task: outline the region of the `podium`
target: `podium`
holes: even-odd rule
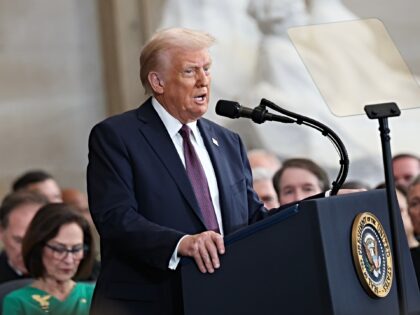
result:
[[[397,315],[399,311],[395,274],[395,269],[391,288],[387,296],[382,298],[372,297],[362,285],[362,280],[358,275],[352,253],[352,226],[357,215],[368,211],[378,218],[390,240],[391,234],[386,195],[384,189],[304,201],[299,204],[283,210],[263,220],[225,237],[226,254],[221,257],[221,267],[213,274],[202,274],[191,259],[184,260],[181,269],[184,315],[228,314],[255,315],[283,314],[340,315],[362,315],[366,314]],[[409,314],[420,314],[420,294],[407,243],[404,241],[401,262],[407,294],[407,308]],[[396,252],[391,248],[392,256]],[[407,239],[402,234],[401,239]]]

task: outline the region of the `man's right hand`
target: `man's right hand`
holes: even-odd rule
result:
[[[224,254],[225,250],[223,238],[220,234],[212,231],[207,231],[199,234],[189,235],[184,238],[179,245],[178,250],[178,255],[182,256],[193,257],[199,269],[203,273],[207,273],[205,272],[213,273],[216,268],[217,270],[220,266],[219,255]]]

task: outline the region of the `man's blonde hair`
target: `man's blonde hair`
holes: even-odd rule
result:
[[[152,89],[148,80],[148,74],[152,71],[161,69],[165,61],[164,57],[165,53],[171,49],[196,50],[208,48],[214,44],[215,38],[210,34],[200,31],[183,28],[170,28],[156,32],[144,46],[140,55],[140,76],[141,82],[145,90],[146,94],[151,94]]]

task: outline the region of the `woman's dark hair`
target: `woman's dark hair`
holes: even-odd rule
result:
[[[330,187],[329,179],[327,173],[318,165],[310,159],[302,158],[293,158],[287,160],[283,162],[282,167],[274,174],[273,179],[273,185],[276,192],[279,197],[280,193],[280,181],[283,174],[286,169],[291,168],[298,168],[306,170],[313,174],[317,177],[321,191],[327,191]]]
[[[45,272],[45,268],[43,264],[43,250],[46,243],[57,235],[61,227],[67,224],[75,223],[83,230],[83,241],[86,248],[84,256],[79,265],[75,278],[83,278],[91,272],[94,261],[93,244],[93,240],[89,224],[85,218],[72,206],[63,203],[52,203],[42,207],[37,213],[30,224],[23,240],[22,247],[22,254],[25,265],[32,277],[37,278],[44,276]]]

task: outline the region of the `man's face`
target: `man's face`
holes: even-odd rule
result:
[[[25,273],[26,269],[24,265],[21,251],[22,241],[28,227],[36,212],[40,209],[41,205],[35,204],[24,204],[16,208],[10,213],[8,221],[8,225],[5,229],[1,229],[0,234],[2,241],[4,245],[4,249],[8,258],[9,262],[13,268]]]
[[[72,205],[79,210],[82,215],[87,219],[89,223],[93,224],[92,218],[90,214],[87,196],[83,193],[75,189],[64,189],[62,192],[62,196],[63,202]]]
[[[418,184],[411,187],[410,188],[407,195],[408,209],[414,228],[414,231],[416,235],[420,235],[420,184]]]
[[[411,218],[408,211],[408,205],[406,196],[399,190],[397,188],[396,193],[397,199],[401,214],[404,228],[405,232],[407,236],[408,237],[414,233],[414,230]]]
[[[416,176],[420,174],[420,164],[418,160],[414,158],[408,157],[403,157],[405,158],[400,158],[393,161],[393,171],[395,183],[400,185],[407,188],[410,183]]]
[[[28,191],[32,191],[47,197],[48,201],[52,203],[57,203],[62,202],[62,198],[61,191],[57,183],[54,179],[47,179],[47,180],[37,183],[30,184],[27,188]]]
[[[269,180],[256,180],[258,181],[254,181],[253,186],[254,189],[260,199],[264,204],[264,206],[268,209],[277,208],[279,205],[277,195],[274,189],[272,182]]]
[[[281,163],[275,156],[270,154],[271,153],[256,152],[252,152],[248,154],[248,158],[251,168],[251,169],[262,168],[275,172],[281,168]]]
[[[211,78],[210,71],[211,59],[207,49],[196,50],[194,51],[178,49],[173,49],[167,52],[167,59],[162,70],[156,73],[160,82],[158,90],[154,89],[156,98],[170,114],[183,123],[191,122],[196,120],[206,113],[210,95],[210,86]]]
[[[322,191],[320,185],[319,179],[315,175],[309,171],[305,169],[294,167],[289,168],[285,169],[280,179],[279,198],[280,206],[291,202],[298,201],[319,193]]]

